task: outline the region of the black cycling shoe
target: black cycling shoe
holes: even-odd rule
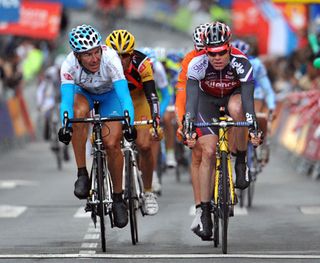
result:
[[[126,226],[128,222],[128,215],[126,202],[123,200],[119,200],[121,201],[114,201],[112,207],[113,216],[114,220],[114,225],[119,228],[122,228]]]
[[[74,195],[80,199],[85,199],[89,196],[90,186],[90,181],[88,175],[82,174],[84,175],[79,175],[78,178],[75,183]]]
[[[213,226],[211,214],[211,206],[210,202],[206,203],[201,203],[201,204],[202,213],[200,219],[201,222],[200,223],[194,231],[195,234],[199,236],[200,236],[203,241],[208,241],[212,240],[212,230]]]
[[[235,165],[236,179],[235,188],[242,190],[246,189],[250,184],[250,181],[249,174],[247,171],[247,165],[246,163],[238,162],[236,160]]]

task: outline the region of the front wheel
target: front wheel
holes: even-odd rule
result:
[[[138,238],[137,217],[137,212],[138,204],[137,206],[138,198],[135,189],[134,172],[134,168],[133,163],[132,156],[130,151],[125,151],[125,178],[127,182],[126,186],[127,188],[127,195],[129,206],[129,215],[130,223],[131,237],[132,243],[134,246],[138,242]]]
[[[96,173],[97,171],[96,177],[97,181],[98,201],[98,215],[100,219],[101,242],[102,252],[106,252],[105,224],[105,208],[104,201],[105,197],[104,180],[104,159],[101,152],[98,151],[97,154],[97,159],[96,157],[97,162]]]
[[[228,170],[228,160],[227,153],[222,151],[221,156],[221,172],[222,174],[220,182],[222,185],[222,194],[220,202],[221,216],[222,246],[222,250],[225,255],[227,252],[228,229],[229,215],[229,199],[230,201],[229,195],[230,197],[229,190],[229,186],[228,177],[229,179]]]

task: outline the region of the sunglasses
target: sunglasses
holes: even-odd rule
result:
[[[125,54],[119,54],[120,57],[125,59],[131,57],[131,54],[127,53],[123,53]]]
[[[216,55],[220,56],[224,56],[229,50],[227,49],[219,52],[212,52],[208,51],[207,54],[208,56],[215,57]]]

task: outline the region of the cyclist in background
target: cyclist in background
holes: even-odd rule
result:
[[[101,35],[96,29],[89,25],[85,24],[72,29],[69,35],[69,43],[72,51],[66,58],[61,67],[61,118],[63,121],[63,114],[66,110],[70,118],[81,118],[88,117],[90,111],[94,106],[94,101],[99,101],[99,112],[102,117],[111,116],[123,116],[124,110],[128,110],[132,126],[134,117],[134,108],[119,56],[113,49],[101,44]],[[111,174],[113,185],[113,201],[112,208],[115,226],[121,228],[127,225],[128,219],[127,207],[122,195],[122,185],[123,157],[120,145],[122,137],[122,122],[111,122],[102,127],[104,145],[107,152],[108,163],[108,167]],[[86,157],[85,153],[88,130],[88,124],[73,124],[72,126],[62,127],[59,132],[59,140],[68,145],[72,137],[72,142],[78,169],[78,178],[75,184],[74,194],[80,199],[86,199],[89,194],[90,184],[88,173],[86,166]],[[124,134],[129,140],[134,140],[136,136],[136,130],[132,127],[132,129],[128,129]]]
[[[61,65],[65,58],[65,55],[61,54],[54,59],[54,63],[45,70],[41,80],[37,89],[37,108],[42,117],[44,117],[44,140],[50,140],[52,135],[52,127],[55,113],[57,116],[60,108],[60,99],[61,101],[60,88],[61,83],[60,78],[60,73]],[[69,161],[69,156],[67,144],[63,148],[63,157],[65,161]],[[54,152],[56,146],[51,145],[51,148]]]
[[[263,63],[258,57],[251,55],[250,45],[246,42],[242,40],[238,39],[231,43],[233,47],[237,48],[246,55],[248,56],[249,60],[252,65],[253,69],[254,82],[255,86],[254,91],[254,99],[255,111],[257,112],[257,119],[259,127],[264,134],[264,138],[267,142],[268,130],[268,120],[272,120],[274,118],[273,114],[276,106],[276,98],[275,93],[272,87],[270,79],[268,78],[267,71]],[[262,149],[262,164],[265,165],[269,159],[268,152]],[[260,116],[258,113],[266,113],[266,116]]]
[[[170,102],[171,97],[168,86],[168,81],[164,67],[162,63],[157,59],[155,50],[149,47],[145,47],[140,49],[142,53],[144,53],[149,59],[151,63],[155,81],[156,89],[158,92],[160,98],[161,96],[160,103],[160,113],[161,123],[163,123],[166,110]],[[159,154],[162,154],[160,142],[154,142],[152,146],[153,157],[155,164],[153,172],[153,180],[152,185],[154,193],[160,194],[162,186],[161,187],[160,177],[157,171],[162,168],[157,166],[162,164],[157,161],[160,157],[162,160],[162,156],[159,157]],[[165,135],[165,142],[166,140],[166,133]]]
[[[117,52],[120,57],[122,65],[124,69],[124,73],[128,83],[135,110],[135,120],[139,121],[152,119],[156,125],[154,127],[159,128],[160,120],[159,102],[155,87],[154,77],[150,61],[146,55],[135,49],[135,39],[133,35],[126,30],[114,30],[106,37],[106,44]],[[136,142],[140,156],[140,169],[142,173],[142,177],[144,182],[145,191],[144,198],[144,208],[147,215],[153,215],[157,213],[159,209],[156,196],[152,191],[152,182],[154,162],[152,151],[152,142],[149,129],[153,132],[155,128],[149,126],[139,126],[137,129],[137,138]],[[153,133],[153,139],[157,139],[157,135]]]
[[[191,60],[195,57],[205,54],[204,47],[202,39],[203,38],[203,34],[208,26],[211,24],[206,23],[205,24],[201,24],[194,29],[193,35],[193,39],[194,49],[187,53],[181,63],[181,69],[176,86],[176,98],[175,105],[176,117],[178,125],[177,133],[177,137],[179,141],[183,141],[183,116],[185,115],[186,99],[186,92],[187,74],[188,66]],[[196,142],[195,146],[192,150],[190,171],[191,173],[191,179],[193,190],[195,206],[195,217],[191,225],[191,229],[195,234],[199,235],[198,228],[196,227],[200,224],[201,208],[200,183],[199,174],[199,168],[201,161],[202,150],[199,142]]]
[[[221,106],[225,106],[227,113],[236,121],[247,121],[253,123],[249,133],[253,145],[258,146],[261,142],[261,133],[258,129],[254,109],[253,93],[254,89],[252,66],[244,54],[230,46],[231,32],[229,27],[223,23],[219,22],[214,22],[207,27],[204,34],[203,41],[206,53],[192,59],[188,67],[187,78],[187,88],[186,111],[184,124],[187,145],[192,148],[196,145],[197,137],[202,150],[201,162],[199,166],[201,207],[202,211],[197,231],[203,240],[207,240],[211,239],[212,233],[212,227],[211,208],[210,201],[212,197],[213,180],[216,146],[218,138],[218,128],[203,128],[194,130],[192,123],[196,121],[199,122],[209,122],[214,118],[219,118],[219,110]],[[246,128],[238,128],[235,133],[237,154],[235,165],[236,177],[236,187],[242,189],[248,187],[250,182],[247,175],[246,154],[248,132]]]

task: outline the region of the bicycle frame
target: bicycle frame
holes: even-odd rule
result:
[[[235,194],[233,180],[232,171],[232,167],[230,158],[230,154],[228,142],[228,131],[227,126],[223,127],[219,127],[219,133],[216,154],[216,165],[214,191],[214,203],[218,205],[218,201],[219,193],[218,194],[219,187],[221,160],[221,153],[224,152],[227,154],[227,162],[229,181],[231,203],[231,205],[235,205]],[[228,117],[220,117],[219,120],[220,122],[228,121]]]

